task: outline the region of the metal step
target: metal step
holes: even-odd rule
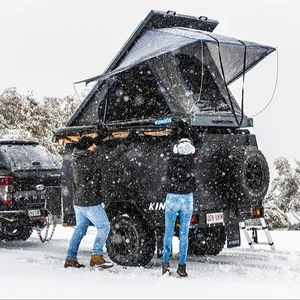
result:
[[[275,251],[275,246],[267,226],[263,217],[258,220],[260,220],[261,226],[246,226],[244,221],[239,223],[241,229],[244,233],[248,243],[251,248],[254,248],[254,244],[267,245],[269,245],[273,251],[274,249]],[[258,235],[257,231],[259,230],[263,230],[265,234],[268,241],[269,242],[258,242]],[[251,230],[252,232],[252,239],[250,236],[248,231]]]

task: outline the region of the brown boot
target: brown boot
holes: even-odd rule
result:
[[[90,265],[91,267],[95,266],[101,268],[110,268],[114,266],[114,264],[110,262],[105,261],[105,260],[103,256],[104,255],[95,254],[91,255]]]
[[[75,260],[72,260],[66,259],[64,266],[64,268],[72,267],[75,268],[82,268],[86,266],[77,262],[79,261]]]
[[[169,262],[162,262],[162,275],[163,275],[167,273],[170,275],[170,267]]]

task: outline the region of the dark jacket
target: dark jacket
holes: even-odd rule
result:
[[[100,164],[97,163],[97,156],[96,152],[91,151],[87,150],[80,150],[75,147],[73,154],[73,165],[74,187],[74,193],[75,197],[74,201],[74,205],[83,206],[95,206],[101,204],[101,171]]]
[[[196,182],[194,174],[195,164],[194,158],[194,154],[189,155],[171,154],[168,162],[167,177],[167,181],[165,187],[165,191],[169,193],[182,194],[186,194],[194,192],[196,188]]]
[[[82,149],[79,147],[75,147],[73,153],[73,165],[74,187],[74,205],[83,206],[93,206],[101,204],[103,198],[102,194],[101,181],[101,168],[105,168],[109,167],[109,163],[115,161],[118,157],[122,155],[127,148],[129,144],[123,142],[120,145],[114,146],[108,151],[105,152],[102,147],[96,147],[96,151],[91,151],[86,149]]]

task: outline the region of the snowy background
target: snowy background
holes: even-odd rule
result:
[[[296,163],[296,168],[290,167],[299,156],[300,145],[297,136],[299,107],[298,94],[299,47],[300,41],[298,31],[300,24],[299,1],[255,0],[243,3],[239,0],[204,0],[200,2],[192,0],[156,0],[141,2],[136,0],[118,1],[80,0],[53,0],[49,1],[31,0],[0,0],[0,35],[1,39],[0,62],[0,130],[6,133],[38,139],[58,156],[61,149],[51,143],[52,131],[62,126],[79,104],[72,82],[102,73],[130,35],[151,9],[163,11],[173,10],[180,14],[197,16],[204,15],[220,22],[214,32],[276,47],[278,51],[279,79],[275,96],[269,107],[253,119],[255,127],[250,130],[257,135],[259,147],[268,160],[273,180],[268,200],[269,210],[273,212],[278,226],[287,229],[293,222],[287,223],[289,209],[300,210],[300,166]],[[256,245],[254,251],[250,249],[242,234],[242,247],[223,250],[218,256],[188,257],[188,278],[161,277],[160,259],[153,258],[148,268],[124,268],[117,265],[112,270],[94,271],[88,267],[78,270],[62,268],[73,228],[58,227],[51,242],[41,244],[35,232],[27,242],[0,242],[0,299],[102,298],[143,299],[149,298],[190,299],[195,298],[250,299],[272,298],[293,299],[300,297],[300,231],[277,230],[271,232],[276,248],[275,252],[267,245]],[[245,90],[246,113],[251,116],[262,110],[271,98],[276,80],[277,58],[275,53],[247,74]],[[95,236],[94,228],[90,228],[80,247],[79,258],[81,262],[88,264],[90,253]],[[287,157],[276,162],[281,176],[277,177],[273,163],[280,156]],[[86,87],[77,87],[82,102]],[[241,86],[236,85],[237,99],[241,98]],[[173,256],[171,263],[174,270],[179,260]],[[17,87],[19,93],[13,89],[3,95],[4,89]],[[10,107],[2,104],[8,99],[14,102]],[[263,232],[259,232],[259,240],[265,241]],[[174,238],[174,248],[178,249],[177,240]],[[297,189],[291,194],[291,188],[296,185]]]
[[[141,2],[137,0],[113,0],[109,1],[89,0],[0,0],[0,36],[1,40],[0,59],[0,93],[9,87],[17,87],[21,94],[30,91],[40,97],[63,97],[75,94],[72,82],[94,76],[102,73],[138,25],[151,10],[167,11],[172,10],[180,14],[206,17],[220,21],[214,33],[221,34],[272,46],[278,48],[279,77],[275,95],[269,107],[254,118],[254,127],[250,130],[257,135],[258,144],[267,159],[274,174],[273,161],[280,156],[286,157],[292,162],[299,157],[300,142],[297,134],[300,106],[298,84],[298,71],[300,67],[299,52],[300,40],[298,31],[300,27],[300,12],[298,0],[254,0],[243,3],[239,0],[184,0],[154,0]],[[249,116],[256,114],[265,107],[270,100],[274,89],[277,68],[276,53],[273,53],[247,74],[245,86],[245,113]],[[241,85],[236,88],[236,99],[241,100]],[[85,88],[83,84],[75,86],[80,93]]]
[[[117,265],[108,270],[93,270],[88,266],[83,269],[67,269],[63,268],[64,261],[70,238],[74,229],[58,226],[53,238],[50,242],[42,244],[34,232],[29,240],[25,242],[2,243],[0,249],[0,298],[5,299],[19,298],[24,299],[96,299],[188,299],[281,299],[299,299],[300,293],[300,231],[271,231],[271,235],[274,241],[276,249],[272,251],[269,245],[255,245],[253,251],[248,245],[242,234],[242,247],[230,249],[225,248],[218,256],[189,257],[187,262],[188,278],[161,276],[160,259],[153,258],[148,267],[124,267]],[[83,239],[78,257],[81,263],[89,264],[90,253],[95,236],[94,228],[90,227],[87,236]],[[175,253],[170,262],[175,274],[178,260]],[[266,238],[263,232],[259,232],[259,242],[266,242]],[[178,250],[178,241],[175,237],[173,241],[176,254]]]

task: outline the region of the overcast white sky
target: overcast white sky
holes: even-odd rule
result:
[[[255,127],[250,130],[257,135],[258,144],[271,166],[275,158],[282,156],[289,158],[291,162],[295,159],[300,159],[298,124],[300,108],[298,92],[299,51],[300,5],[298,0],[253,0],[249,1],[231,0],[154,0],[150,1],[132,0],[106,0],[0,0],[0,92],[9,87],[17,87],[21,91],[32,91],[38,96],[55,96],[60,97],[74,93],[73,82],[102,73],[137,26],[145,17],[151,9],[163,11],[172,10],[178,13],[196,16],[203,15],[220,22],[214,32],[221,34],[272,46],[278,48],[279,62],[279,79],[276,93],[273,101],[265,111],[253,119]],[[246,79],[245,94],[246,115],[251,116],[261,110],[271,98],[275,82],[276,68],[276,54],[274,53],[250,72]],[[237,101],[241,98],[241,89],[238,88]]]

